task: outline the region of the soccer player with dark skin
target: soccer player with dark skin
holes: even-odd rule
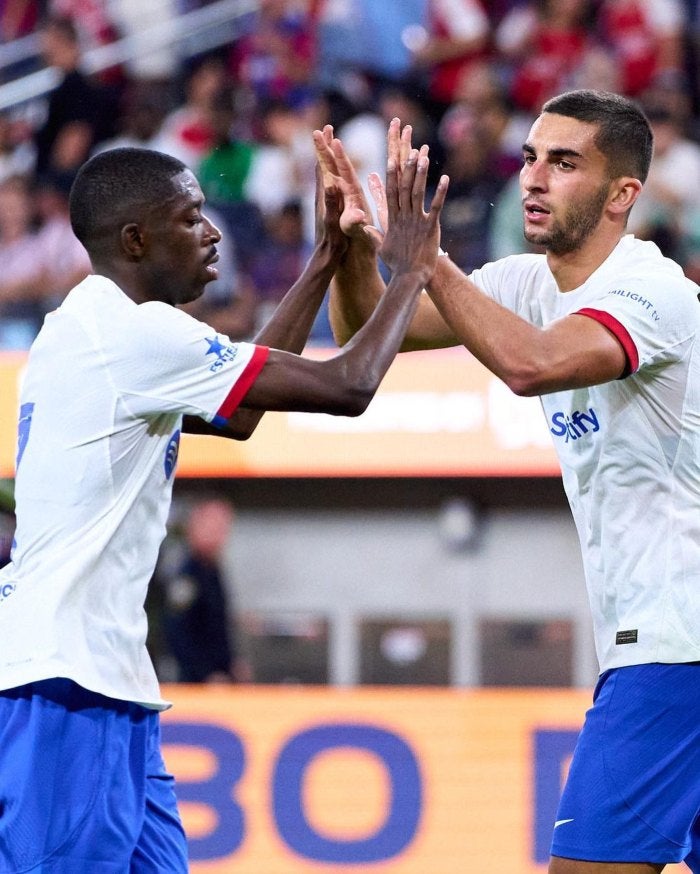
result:
[[[412,149],[400,174],[393,160],[387,167],[387,201],[393,227],[383,240],[367,226],[366,214],[319,173],[318,242],[306,269],[253,343],[235,343],[177,308],[198,298],[215,275],[220,232],[207,217],[203,195],[195,176],[177,159],[147,150],[118,149],[97,154],[81,168],[71,191],[71,227],[90,255],[94,273],[85,278],[47,318],[31,349],[20,393],[16,487],[16,540],[9,565],[0,570],[0,870],[50,870],[56,874],[94,874],[116,870],[187,872],[187,842],[178,813],[174,785],[160,752],[159,713],[166,708],[146,645],[147,622],[143,604],[165,530],[183,418],[188,429],[242,439],[250,437],[265,410],[296,410],[355,416],[364,411],[396,354],[424,284],[435,269],[440,235],[439,219],[447,188],[446,176],[428,211],[424,207],[428,160]],[[332,276],[348,246],[349,235],[367,237],[394,271],[383,301],[357,338],[327,361],[305,359],[300,354]],[[342,159],[342,148],[328,131],[314,134]]]

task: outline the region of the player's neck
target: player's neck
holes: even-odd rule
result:
[[[99,261],[93,260],[93,264],[94,272],[109,279],[117,285],[125,295],[138,304],[143,303],[150,299],[143,291],[140,284],[129,268],[129,264],[123,265],[116,265],[109,261]]]
[[[615,248],[623,235],[622,232],[614,235],[593,235],[574,251],[560,255],[548,251],[546,255],[549,268],[553,275],[560,291],[565,292],[571,291],[581,287],[609,256]]]

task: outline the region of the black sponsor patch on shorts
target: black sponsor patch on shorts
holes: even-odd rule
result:
[[[616,635],[616,645],[638,643],[638,629],[633,630],[618,631]]]

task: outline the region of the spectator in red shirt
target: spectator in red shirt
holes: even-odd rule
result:
[[[498,28],[496,34],[496,45],[503,58],[512,66],[511,95],[517,106],[535,115],[547,99],[566,88],[568,79],[582,61],[591,41],[588,28],[592,12],[591,0],[534,0],[510,12]]]
[[[436,104],[444,109],[454,100],[455,92],[459,82],[469,68],[484,58],[489,49],[491,35],[489,19],[480,0],[428,0],[427,7],[428,22],[424,40],[416,42],[413,53],[413,61],[415,69],[425,71],[428,79],[429,94]]]
[[[40,4],[35,0],[0,0],[0,43],[9,42],[27,35],[35,29],[38,21]]]
[[[176,157],[194,171],[198,171],[201,159],[214,147],[217,137],[214,119],[215,103],[218,96],[230,83],[225,60],[214,54],[198,58],[186,74],[184,102],[166,115],[151,147]]]
[[[679,75],[683,67],[683,41],[684,11],[681,3],[676,0],[603,0],[598,12],[598,30],[602,41],[612,50],[621,73],[621,89],[628,96],[640,95],[661,74]]]

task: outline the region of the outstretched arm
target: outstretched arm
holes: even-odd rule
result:
[[[332,277],[348,247],[348,238],[341,229],[341,211],[348,225],[359,226],[365,222],[365,214],[360,210],[345,203],[339,187],[331,180],[324,177],[322,167],[317,164],[316,179],[316,238],[314,251],[301,275],[277,307],[267,323],[254,338],[253,342],[298,354],[303,351],[319,309],[327,291]],[[315,140],[329,135],[317,131],[313,133]]]
[[[569,315],[541,329],[489,298],[447,257],[440,257],[427,290],[429,295],[423,295],[409,332],[409,340],[403,348],[432,348],[439,346],[462,344],[518,395],[533,395],[596,384],[616,379],[623,373],[627,363],[623,348],[613,334],[598,322],[582,315]],[[392,122],[388,137],[389,156],[402,168],[411,140],[411,131],[408,125],[400,132]],[[384,211],[384,190],[376,174],[369,182],[381,218]]]
[[[388,161],[386,187],[389,228],[382,244],[382,254],[392,273],[391,281],[371,317],[339,354],[325,361],[315,361],[272,349],[266,364],[246,395],[245,404],[256,409],[297,410],[355,416],[362,413],[375,393],[401,344],[406,330],[413,316],[419,295],[435,268],[440,233],[439,218],[448,186],[447,176],[442,178],[428,213],[424,208],[428,159],[412,149],[401,174],[395,160]],[[360,227],[354,232],[374,237],[372,233]]]
[[[439,258],[440,263],[427,289],[438,310],[464,346],[493,373],[505,382],[515,394],[529,396],[598,384],[619,378],[625,370],[627,359],[622,346],[612,333],[600,323],[584,315],[568,315],[543,328],[534,325],[490,298],[468,279],[449,259]]]
[[[283,298],[268,321],[253,339],[254,343],[298,354],[303,351],[316,317],[342,253],[347,249],[348,238],[340,229],[339,219],[343,203],[338,187],[329,180],[322,179],[321,169],[317,166],[316,189],[316,238],[314,250],[301,275]],[[253,433],[265,411],[241,408],[236,412],[229,427],[222,429],[216,428],[197,417],[186,416],[182,427],[185,432],[229,437],[235,439],[246,439]],[[353,213],[347,219],[359,222],[364,219],[364,215]]]
[[[583,315],[571,314],[541,329],[490,298],[480,289],[447,257],[440,257],[427,289],[429,300],[425,294],[411,328],[415,348],[428,348],[431,343],[444,346],[462,344],[516,394],[530,396],[602,383],[619,378],[627,365],[626,354],[616,337],[600,323]],[[388,142],[390,156],[402,168],[410,143],[411,129],[407,125],[399,136],[397,128],[390,128]],[[375,177],[371,186],[381,215],[383,208],[381,182]]]
[[[349,237],[349,246],[338,267],[332,281],[329,305],[329,317],[334,336],[339,345],[346,343],[369,319],[385,289],[385,284],[379,270],[377,255],[381,242],[381,233],[353,233],[354,229],[341,219],[341,227]],[[333,137],[333,128],[328,124],[323,131],[323,137],[314,139],[318,162],[322,169],[326,183],[339,186],[345,201],[363,212],[368,218],[372,213],[366,200],[364,190],[352,163],[346,154],[341,142]]]

